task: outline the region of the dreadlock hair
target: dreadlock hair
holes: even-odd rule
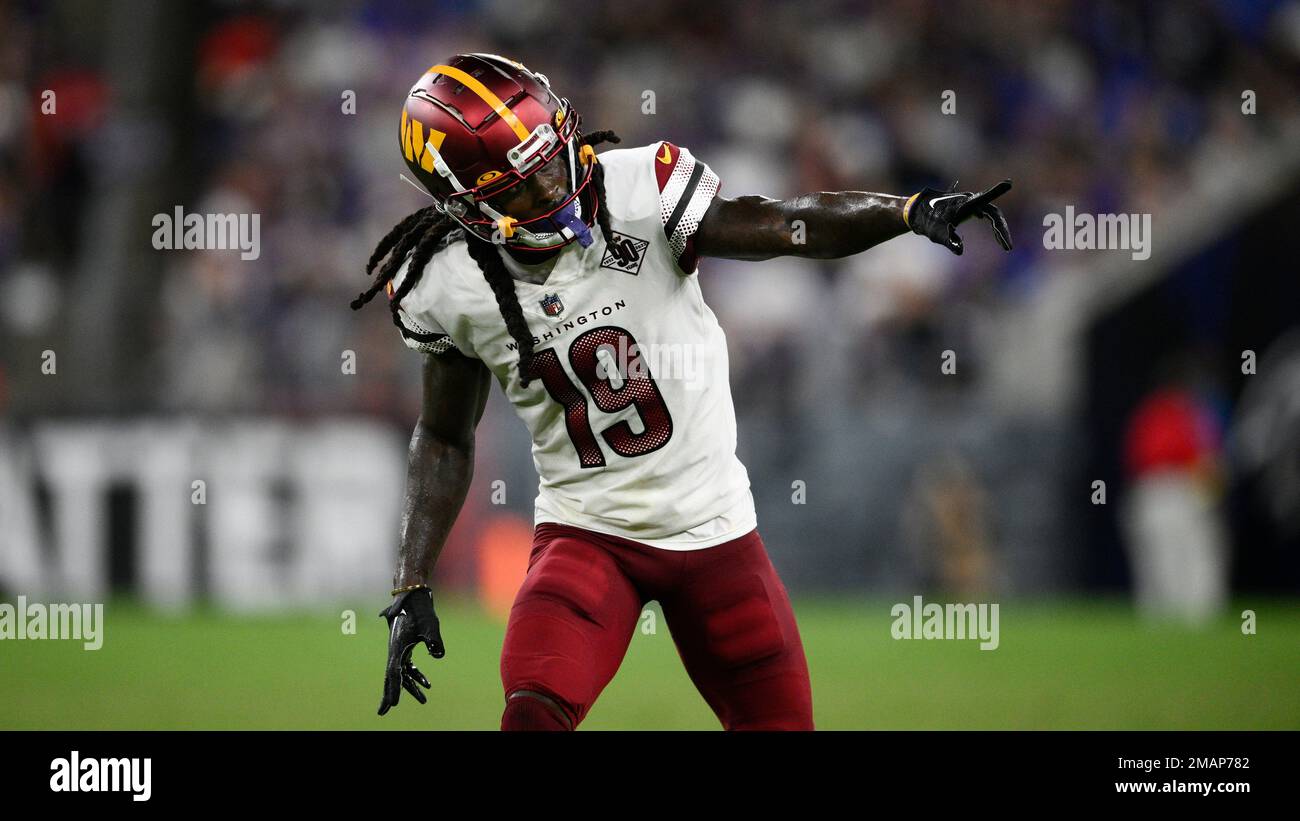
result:
[[[514,281],[493,244],[468,233],[453,219],[431,205],[408,215],[396,225],[379,241],[366,266],[366,275],[371,276],[378,265],[387,258],[369,288],[351,302],[352,310],[359,310],[390,283],[409,255],[410,263],[407,274],[390,299],[390,309],[393,321],[404,337],[421,342],[433,342],[442,335],[415,331],[407,327],[399,315],[400,302],[422,278],[426,266],[436,251],[462,238],[467,242],[467,250],[479,267],[492,290],[508,332],[517,344],[521,385],[527,388],[534,355],[534,342],[523,315],[515,290]],[[597,161],[592,170],[591,187],[597,200],[597,223],[607,243],[613,243],[604,184],[604,166]],[[580,144],[594,147],[605,142],[618,143],[622,141],[614,131],[602,130],[583,136]]]

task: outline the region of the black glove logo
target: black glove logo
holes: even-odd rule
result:
[[[956,232],[956,226],[973,216],[987,219],[991,224],[997,240],[1004,250],[1011,251],[1013,246],[1007,222],[999,208],[991,202],[1013,188],[1010,180],[1004,180],[982,193],[955,192],[956,182],[948,192],[927,188],[910,198],[904,210],[904,220],[912,231],[946,247],[955,254],[962,255],[964,248],[962,239]]]

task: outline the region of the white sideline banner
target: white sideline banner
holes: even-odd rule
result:
[[[132,585],[141,598],[158,607],[185,608],[203,594],[218,606],[241,610],[296,606],[371,594],[389,583],[396,549],[399,508],[406,461],[405,436],[390,426],[367,420],[339,419],[302,423],[273,419],[198,421],[142,419],[131,421],[63,421],[22,428],[0,425],[0,591],[99,600],[109,592],[109,500],[112,490],[127,486],[135,499]],[[37,487],[48,492],[48,513],[41,512]]]

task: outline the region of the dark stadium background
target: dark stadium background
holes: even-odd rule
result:
[[[475,485],[439,568],[437,587],[449,657],[433,666],[434,703],[375,719],[383,662],[381,607],[392,568],[405,441],[417,415],[418,356],[402,346],[385,310],[348,311],[375,240],[426,199],[398,178],[397,121],[402,94],[427,66],[463,50],[501,53],[546,74],[583,114],[585,129],[615,129],[628,147],[665,139],[688,147],[721,175],[724,195],[858,189],[907,194],[925,185],[982,187],[1009,176],[1016,186],[1002,201],[1017,248],[1007,256],[974,224],[962,258],[910,236],[842,261],[701,262],[701,286],[728,335],[742,459],[750,471],[762,535],[792,595],[808,649],[819,727],[1300,727],[1300,279],[1294,247],[1300,208],[1300,2],[573,2],[53,2],[0,2],[0,601],[108,601],[105,648],[90,653],[63,642],[0,642],[0,727],[492,727],[498,718],[501,617],[526,552],[535,484],[526,431],[495,388],[479,433]],[[1135,475],[1125,450],[1137,409],[1158,390],[1173,388],[1198,402],[1216,432],[1198,453],[1230,551],[1230,597],[1206,621],[1151,618],[1136,607],[1124,510]],[[590,727],[716,727],[660,627],[637,636],[624,669],[591,714]],[[913,599],[1002,603],[1002,647],[988,654],[965,642],[893,642],[889,607]],[[1046,250],[1042,218],[1070,205],[1080,212],[1152,214],[1153,254]],[[150,218],[175,209],[261,214],[261,253],[154,250]],[[1244,609],[1258,613],[1258,634],[1241,634]],[[357,612],[357,635],[339,629],[343,610]],[[206,481],[206,504],[191,505],[192,481]],[[957,353],[956,375],[939,370],[945,350]],[[41,113],[45,90],[56,92],[57,112]],[[1257,373],[1242,373],[1243,351],[1257,355]],[[42,372],[43,352],[56,352],[57,373]],[[941,112],[944,91],[955,91],[956,113]],[[341,371],[342,352],[355,352],[356,373]]]

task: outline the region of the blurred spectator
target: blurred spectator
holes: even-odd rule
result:
[[[992,536],[988,520],[988,497],[970,464],[960,453],[952,451],[922,464],[914,475],[908,499],[903,509],[903,531],[920,571],[920,582],[928,590],[936,590],[964,601],[977,601],[991,592],[998,573],[991,550]]]
[[[1125,437],[1125,458],[1129,475],[1123,517],[1137,602],[1143,615],[1153,619],[1176,618],[1197,626],[1221,613],[1228,593],[1229,547],[1224,518],[1221,432],[1208,404],[1183,385],[1171,384],[1151,392],[1134,410]]]

